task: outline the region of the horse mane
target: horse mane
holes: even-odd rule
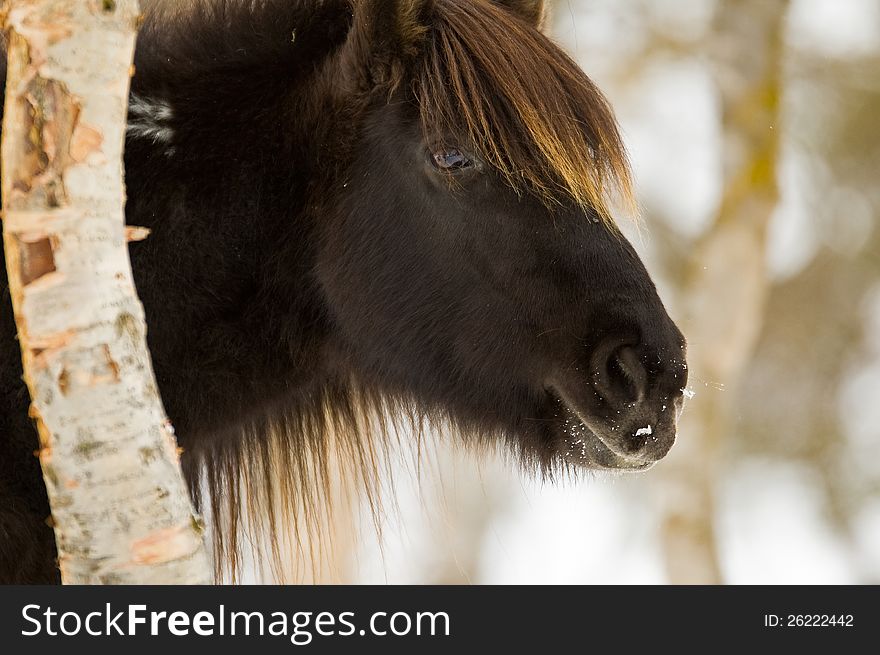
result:
[[[465,134],[471,146],[519,193],[533,192],[551,209],[567,200],[588,211],[592,208],[605,223],[613,225],[611,203],[616,197],[634,209],[632,181],[628,159],[613,112],[603,95],[572,59],[538,30],[497,5],[483,1],[435,0],[432,5],[432,23],[413,86],[426,138],[441,145],[450,134]]]
[[[479,455],[500,455],[526,474],[545,480],[576,479],[584,473],[567,462],[538,456],[524,444],[508,443],[506,449],[482,425],[458,423],[439,409],[420,406],[407,396],[381,393],[354,378],[302,392],[296,402],[252,418],[243,429],[239,427],[200,443],[182,459],[196,509],[207,514],[213,551],[215,579],[238,582],[250,555],[261,577],[295,582],[328,574],[333,578],[339,572],[325,567],[326,562],[334,563],[337,545],[331,530],[340,509],[343,516],[357,517],[361,509],[351,502],[364,500],[380,543],[387,505],[383,500],[387,485],[394,489],[392,454],[400,455],[404,437],[412,446],[412,460],[403,464],[420,478],[425,467],[429,467],[433,439],[456,443]]]
[[[336,544],[329,531],[336,513],[355,499],[367,500],[375,527],[381,535],[383,512],[379,499],[383,477],[391,468],[389,453],[402,430],[412,431],[421,442],[427,417],[417,417],[405,402],[383,397],[351,381],[304,392],[292,405],[283,405],[255,417],[242,429],[238,427],[200,443],[184,460],[195,506],[208,515],[216,579],[237,582],[250,555],[261,576],[280,581],[300,581],[324,574],[323,563],[333,561]]]

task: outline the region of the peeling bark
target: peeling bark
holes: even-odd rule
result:
[[[137,0],[13,0],[7,4],[5,19],[9,58],[2,149],[3,229],[9,281],[25,371],[41,445],[39,454],[52,510],[63,582],[81,584],[110,583],[144,584],[207,583],[211,580],[200,519],[194,514],[180,468],[176,439],[161,402],[146,344],[144,313],[135,291],[126,243],[148,237],[148,230],[125,226],[122,157],[129,79],[139,11]]]

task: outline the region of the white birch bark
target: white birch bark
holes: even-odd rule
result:
[[[4,7],[9,60],[2,147],[2,179],[4,240],[10,288],[23,357],[24,369],[40,437],[39,455],[52,509],[63,582],[83,584],[126,584],[207,583],[211,580],[200,520],[192,510],[182,474],[174,432],[164,412],[146,345],[144,312],[135,292],[126,241],[146,237],[146,230],[125,227],[122,152],[132,58],[139,12],[137,0],[12,0]]]

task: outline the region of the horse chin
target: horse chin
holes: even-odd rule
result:
[[[554,433],[549,446],[553,452],[553,457],[565,466],[591,470],[621,471],[632,472],[644,471],[652,467],[659,460],[646,460],[635,457],[628,457],[614,451],[605,444],[601,437],[586,424],[575,410],[571,408],[556,394],[551,394],[552,402],[556,407],[556,418],[553,423],[552,431]]]

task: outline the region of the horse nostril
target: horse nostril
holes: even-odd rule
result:
[[[630,392],[634,402],[638,403],[644,398],[647,385],[647,372],[635,351],[630,347],[624,347],[615,352],[609,364],[619,374]]]
[[[619,410],[631,407],[641,402],[644,398],[647,390],[648,380],[648,374],[635,349],[629,346],[624,345],[612,349],[600,348],[596,355],[597,360],[594,364],[596,390],[610,406]]]
[[[651,339],[648,343],[638,334],[623,334],[599,340],[589,355],[590,384],[584,386],[583,379],[574,376],[562,377],[554,383],[563,401],[573,408],[595,437],[614,454],[632,461],[655,462],[666,455],[675,441],[680,401],[687,374],[683,347],[663,333],[656,330],[650,334]]]

